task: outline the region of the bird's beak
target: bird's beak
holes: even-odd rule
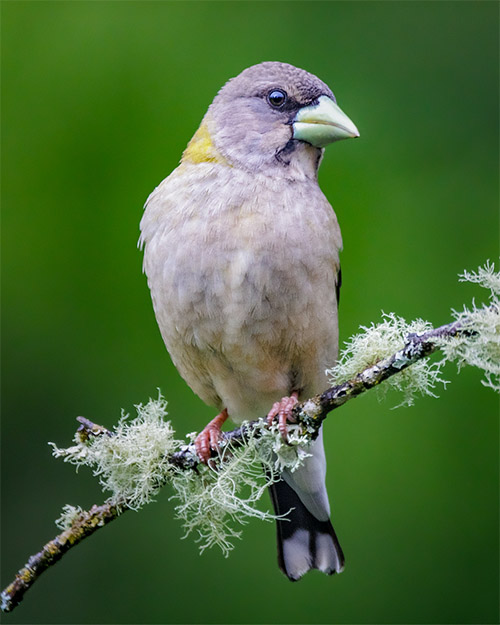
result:
[[[293,122],[293,138],[307,142],[316,147],[321,148],[332,142],[349,138],[355,138],[360,136],[359,132],[355,125],[332,99],[327,96],[323,95],[318,98],[317,104],[304,107],[299,110]]]

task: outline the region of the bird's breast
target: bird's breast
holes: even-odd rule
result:
[[[169,352],[186,379],[188,375],[182,371],[186,358],[198,358],[204,367],[212,360],[223,360],[226,370],[244,377],[256,369],[269,372],[299,366],[306,352],[322,360],[328,357],[325,351],[336,352],[337,328],[335,285],[341,239],[335,215],[318,188],[304,188],[299,185],[277,185],[272,181],[251,179],[233,186],[222,175],[214,193],[213,179],[203,192],[203,180],[192,187],[189,194],[176,174],[173,180],[167,179],[149,199],[141,227],[146,246],[144,264],[152,294],[156,316]]]

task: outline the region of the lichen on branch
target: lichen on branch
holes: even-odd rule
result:
[[[337,364],[328,371],[332,385],[337,385],[382,362],[403,349],[411,337],[429,337],[428,355],[419,358],[408,368],[405,354],[401,363],[401,372],[385,378],[377,388],[380,398],[384,397],[388,389],[393,388],[402,393],[402,400],[399,405],[413,405],[418,394],[436,397],[434,390],[439,383],[445,386],[449,382],[440,376],[445,362],[455,362],[460,368],[466,365],[478,368],[485,373],[484,385],[500,393],[500,272],[496,272],[494,264],[489,261],[476,272],[463,272],[459,281],[475,283],[489,291],[489,303],[477,306],[473,300],[471,308],[465,306],[461,312],[451,311],[456,323],[434,330],[429,322],[419,319],[409,322],[393,313],[382,313],[383,322],[360,327],[361,331],[347,341]],[[432,363],[427,356],[438,349],[442,351],[442,358]],[[391,365],[398,367],[396,358]]]
[[[453,316],[462,326],[463,332],[453,337],[438,341],[438,346],[443,353],[443,360],[456,362],[459,369],[466,365],[478,368],[484,372],[482,384],[500,393],[500,272],[495,272],[495,265],[488,261],[484,266],[479,268],[477,272],[464,272],[460,277],[460,281],[475,283],[490,291],[489,297],[490,303],[477,306],[473,300],[472,308],[464,307],[462,311],[453,311]]]
[[[370,388],[385,389],[392,387],[403,393],[401,404],[412,405],[417,394],[436,396],[434,390],[438,383],[447,384],[440,374],[446,361],[456,361],[459,367],[468,364],[482,368],[486,374],[486,384],[497,390],[500,370],[500,321],[499,308],[500,280],[492,264],[488,263],[476,273],[465,273],[462,279],[477,283],[490,290],[490,304],[454,313],[456,322],[434,329],[429,322],[420,319],[408,322],[394,314],[384,314],[382,322],[364,328],[347,342],[337,365],[328,372],[334,386],[323,394],[297,406],[294,412],[298,424],[290,427],[289,443],[284,442],[276,426],[268,428],[264,421],[243,424],[238,437],[226,435],[208,467],[198,463],[193,446],[194,433],[188,444],[176,439],[170,422],[166,421],[167,403],[161,394],[144,405],[136,406],[137,416],[132,419],[124,413],[112,432],[89,422],[76,434],[75,445],[62,450],[52,443],[54,455],[78,466],[88,466],[98,478],[104,492],[112,493],[108,501],[118,509],[127,508],[137,510],[154,499],[159,490],[168,482],[174,488],[175,513],[183,523],[187,535],[194,533],[202,551],[208,547],[219,546],[226,556],[232,546],[232,539],[241,535],[235,526],[244,524],[252,517],[268,520],[276,518],[269,512],[261,510],[256,506],[266,488],[277,479],[284,468],[295,470],[307,453],[307,448],[329,411]],[[439,347],[443,353],[442,359],[432,362],[428,356]],[[180,458],[188,459],[189,466],[197,471],[187,471]]]
[[[178,471],[173,477],[172,483],[175,493],[172,498],[177,504],[175,509],[176,515],[183,523],[187,536],[194,531],[202,553],[207,548],[218,545],[226,557],[233,546],[232,539],[240,537],[241,532],[235,529],[236,524],[243,525],[251,518],[270,521],[277,518],[273,513],[259,509],[256,504],[270,485],[278,480],[284,468],[294,472],[308,455],[307,448],[312,441],[300,425],[290,425],[286,443],[283,439],[276,423],[269,429],[265,421],[259,421],[250,427],[247,423],[237,444],[230,438],[223,438],[215,458],[207,465],[199,465],[197,472]]]
[[[167,418],[167,403],[160,392],[158,398],[136,406],[137,416],[132,419],[124,413],[112,432],[86,420],[86,427],[77,431],[74,445],[64,449],[52,443],[53,455],[79,467],[88,466],[99,480],[102,490],[111,493],[108,502],[120,511],[126,508],[137,510],[154,500],[158,492],[165,484],[170,483],[174,491],[172,498],[177,504],[175,508],[176,515],[183,523],[187,535],[195,532],[201,551],[217,544],[226,556],[233,546],[231,540],[241,534],[232,527],[236,524],[244,525],[252,516],[264,520],[272,520],[276,518],[272,513],[259,510],[256,505],[269,485],[276,481],[284,468],[294,471],[306,456],[310,439],[300,426],[291,424],[287,443],[282,438],[277,425],[268,428],[264,420],[250,426],[243,424],[240,438],[225,437],[208,466],[195,462],[196,471],[186,471],[186,466],[178,462],[180,454],[194,454],[194,432],[188,444],[174,438],[174,430]],[[66,529],[82,510],[68,505],[57,522],[58,526]]]
[[[407,337],[413,335],[421,335],[432,330],[432,326],[429,322],[419,319],[409,322],[393,313],[386,314],[382,313],[383,320],[379,323],[360,327],[361,332],[355,335],[348,340],[337,364],[328,371],[331,384],[336,385],[353,378],[358,373],[382,361],[402,349],[407,341]],[[386,379],[383,384],[377,385],[378,399],[383,399],[390,388],[395,389],[401,393],[401,401],[396,407],[413,405],[418,394],[436,397],[434,390],[438,383],[446,385],[447,381],[441,377],[441,372],[444,361],[432,362],[426,357],[418,360],[407,368],[402,368],[399,373]],[[407,364],[403,360],[401,364]]]
[[[74,445],[68,448],[59,448],[53,443],[49,443],[53,448],[53,455],[79,467],[88,465],[98,479],[104,493],[111,493],[109,500],[114,505],[137,510],[153,500],[162,486],[169,481],[175,469],[168,460],[170,454],[180,449],[183,443],[174,438],[174,431],[170,422],[165,420],[167,403],[160,393],[156,400],[151,400],[145,405],[136,405],[137,415],[134,419],[123,413],[113,431],[109,431],[104,428],[95,432],[89,428],[77,431]]]
[[[201,549],[218,545],[226,556],[232,547],[232,541],[241,534],[236,527],[253,517],[268,520],[276,518],[272,513],[258,509],[256,504],[267,487],[277,479],[284,468],[296,470],[308,453],[308,446],[317,434],[323,421],[331,411],[370,389],[392,386],[403,393],[403,404],[412,404],[418,393],[435,396],[434,390],[437,383],[445,383],[441,376],[442,366],[448,361],[480,368],[485,374],[483,384],[500,393],[500,275],[489,261],[476,272],[466,272],[460,277],[464,281],[476,283],[489,290],[489,303],[453,312],[454,322],[434,329],[428,322],[420,320],[409,323],[392,313],[384,316],[380,324],[361,328],[362,332],[350,339],[337,364],[328,372],[333,385],[323,393],[298,404],[293,412],[296,423],[289,427],[288,443],[284,442],[276,425],[268,428],[264,420],[248,422],[233,431],[224,433],[220,447],[207,466],[201,464],[196,454],[192,434],[188,443],[176,439],[170,422],[166,421],[167,403],[160,393],[158,398],[137,406],[137,416],[132,419],[124,413],[112,431],[81,417],[73,446],[63,449],[52,443],[54,455],[79,467],[88,466],[98,478],[103,491],[110,494],[106,502],[87,511],[67,504],[56,523],[62,532],[31,557],[12,582],[1,594],[1,610],[11,611],[42,572],[59,560],[66,551],[127,510],[137,510],[154,500],[163,485],[170,483],[174,491],[175,511],[185,526],[186,535],[194,533]],[[442,359],[432,363],[428,357],[438,349],[442,351]]]

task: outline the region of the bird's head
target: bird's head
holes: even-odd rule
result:
[[[325,145],[335,141],[360,136],[357,128],[339,107],[330,88],[314,75],[288,64],[277,62],[265,62],[248,68],[225,84],[214,99],[199,129],[185,151],[183,160],[195,162],[216,161],[255,172],[261,172],[291,178],[315,177]]]

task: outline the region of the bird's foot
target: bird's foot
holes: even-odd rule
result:
[[[274,403],[267,416],[267,422],[270,427],[276,418],[278,419],[278,427],[283,439],[287,442],[287,423],[294,423],[295,421],[292,413],[293,409],[298,402],[298,394],[295,390],[289,397],[284,397],[279,401]]]
[[[227,410],[225,409],[204,427],[205,428],[199,433],[194,442],[197,455],[204,464],[207,464],[212,454],[212,450],[216,450],[220,441],[223,423],[227,420],[228,416]]]

